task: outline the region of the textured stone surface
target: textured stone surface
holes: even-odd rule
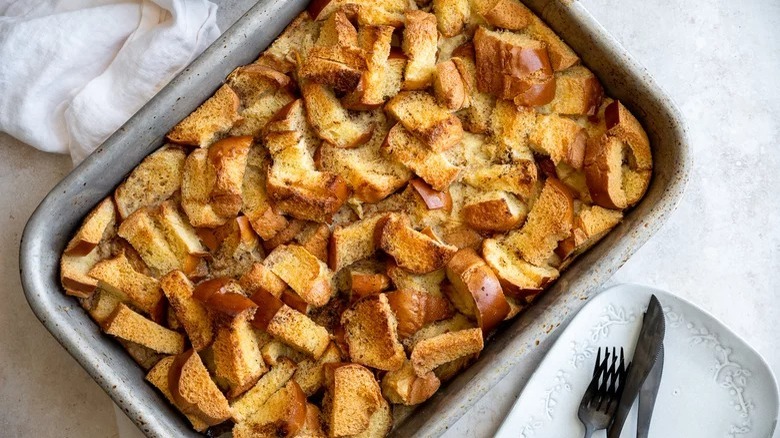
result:
[[[687,193],[679,208],[666,225],[615,275],[611,282],[634,282],[666,289],[693,302],[715,315],[751,344],[767,359],[776,374],[780,374],[780,353],[776,336],[780,310],[777,298],[780,285],[780,150],[774,140],[780,137],[780,83],[776,79],[780,64],[780,3],[772,0],[680,2],[676,0],[581,0],[596,17],[651,73],[678,103],[687,120],[695,164]],[[111,401],[37,321],[24,300],[18,274],[18,243],[26,220],[47,191],[71,169],[69,158],[39,153],[4,135],[0,135],[0,248],[0,276],[5,282],[0,291],[4,301],[0,309],[0,428],[2,436],[140,437],[123,413],[114,421]],[[450,437],[488,437],[497,429],[528,376],[510,374],[448,432]],[[252,0],[222,0],[219,21],[223,30],[252,4]]]

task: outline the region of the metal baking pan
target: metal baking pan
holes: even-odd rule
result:
[[[197,436],[184,418],[150,385],[145,383],[143,370],[109,336],[105,336],[73,299],[63,294],[59,283],[58,260],[70,236],[89,210],[112,191],[143,158],[162,145],[165,133],[214,92],[234,67],[251,62],[307,4],[309,0],[267,0],[259,2],[195,61],[157,95],[46,196],[28,222],[22,238],[20,255],[21,279],[29,303],[36,316],[146,435],[152,437]],[[616,229],[576,262],[561,277],[529,310],[499,331],[485,349],[478,361],[416,410],[418,414],[396,419],[395,436],[439,436],[514,367],[530,372],[552,341],[557,327],[565,324],[618,268],[660,227],[682,196],[691,165],[686,132],[679,110],[646,71],[610,36],[578,2],[554,0],[522,0],[537,13],[580,55],[584,63],[598,75],[610,95],[623,101],[644,124],[652,142],[655,165],[653,178],[647,195]]]

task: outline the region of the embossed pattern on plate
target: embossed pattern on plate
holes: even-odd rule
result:
[[[778,418],[778,391],[775,379],[766,363],[751,347],[713,317],[689,303],[669,293],[637,285],[619,285],[602,292],[580,311],[553,346],[527,384],[498,433],[497,437],[529,438],[566,437],[582,436],[584,429],[576,415],[578,405],[590,378],[597,348],[601,346],[624,346],[628,357],[632,356],[644,312],[651,294],[656,294],[663,306],[667,330],[664,344],[666,355],[665,365],[649,435],[669,438],[698,437],[727,438],[771,437]],[[636,433],[636,405],[629,416],[621,437],[634,437]],[[597,438],[606,436],[604,430],[593,435]]]

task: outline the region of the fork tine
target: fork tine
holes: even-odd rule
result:
[[[603,402],[605,401],[609,374],[608,367],[610,355],[609,349],[607,346],[605,349],[605,354],[603,362],[600,367],[600,371],[601,383],[598,388],[597,392],[596,403],[596,409],[601,410]]]

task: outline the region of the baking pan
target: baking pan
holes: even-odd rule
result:
[[[161,146],[168,130],[210,96],[235,67],[251,62],[307,4],[308,0],[267,0],[256,5],[47,195],[29,220],[22,237],[20,259],[22,285],[31,308],[44,325],[148,437],[197,436],[186,421],[144,378],[144,373],[117,343],[104,334],[74,300],[64,295],[59,284],[58,259],[72,233],[92,207],[109,194],[144,157]],[[525,313],[498,331],[477,362],[444,387],[412,415],[398,411],[395,436],[439,436],[514,367],[529,374],[555,336],[556,328],[566,323],[598,289],[663,223],[681,198],[691,165],[685,128],[678,109],[641,66],[577,2],[553,0],[523,0],[578,52],[585,64],[598,75],[610,95],[623,101],[645,125],[652,144],[655,163],[654,176],[646,196],[615,230],[571,266],[552,287]]]

